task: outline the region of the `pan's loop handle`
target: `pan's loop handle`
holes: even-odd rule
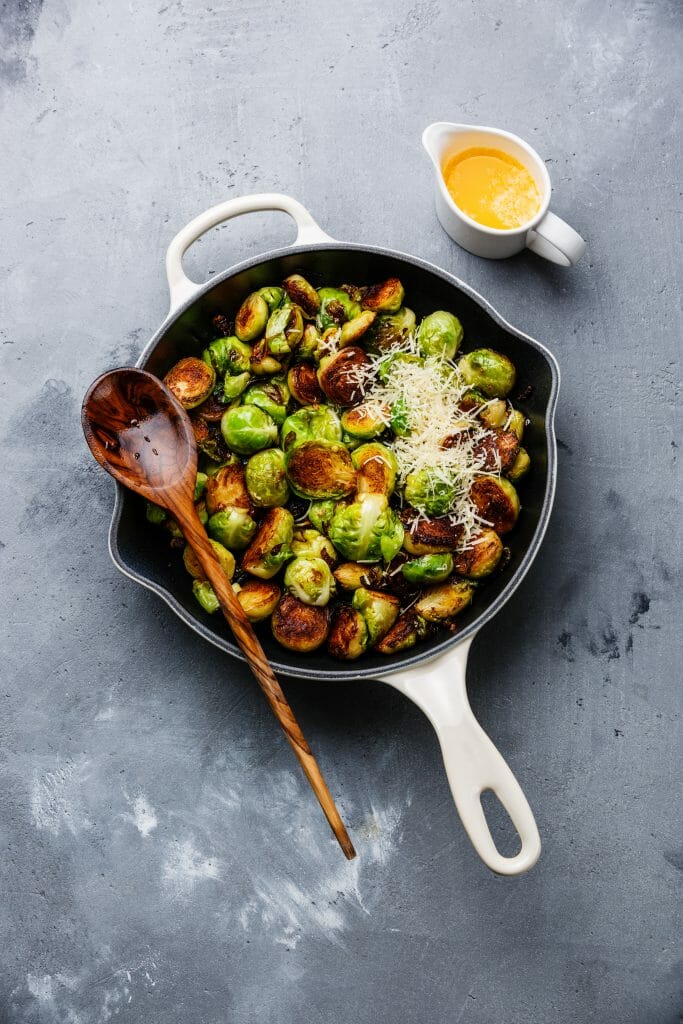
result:
[[[467,658],[471,641],[467,641],[445,656],[413,670],[390,676],[386,681],[393,685],[420,706],[434,726],[440,743],[451,791],[461,819],[471,841],[482,860],[493,871],[502,875],[518,875],[531,869],[538,859],[541,849],[540,837],[531,809],[521,788],[504,759],[474,717],[467,697],[465,681]],[[515,856],[507,857],[499,853],[489,829],[481,802],[481,794],[488,790],[493,791],[507,812],[521,840],[521,849]]]
[[[166,271],[170,294],[170,312],[175,311],[179,306],[192,297],[201,286],[187,277],[182,266],[182,258],[187,249],[204,233],[223,222],[246,213],[265,211],[282,211],[290,215],[297,225],[297,234],[293,245],[298,246],[333,241],[317,224],[305,207],[296,200],[284,194],[267,193],[246,196],[228,200],[209,209],[196,217],[174,237],[168,248],[166,256]]]

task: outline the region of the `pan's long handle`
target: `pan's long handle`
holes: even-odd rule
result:
[[[444,656],[412,670],[387,676],[384,681],[394,686],[416,703],[425,713],[432,723],[439,739],[452,795],[464,826],[479,856],[492,871],[504,875],[517,875],[529,870],[537,862],[541,849],[540,837],[531,809],[521,788],[504,759],[474,717],[467,697],[465,680],[467,658],[471,641],[466,641]],[[493,791],[509,815],[520,837],[521,849],[514,857],[504,857],[497,849],[486,820],[480,794],[489,789]]]
[[[212,207],[196,217],[175,236],[169,245],[166,256],[166,270],[170,294],[170,312],[175,311],[180,305],[193,296],[201,286],[187,278],[182,266],[182,258],[187,249],[205,232],[223,222],[243,214],[262,211],[282,211],[290,215],[298,227],[294,246],[333,241],[318,225],[303,205],[287,195],[275,193],[265,193],[231,199]]]

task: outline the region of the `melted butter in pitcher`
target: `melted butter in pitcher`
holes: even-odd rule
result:
[[[442,169],[443,176],[448,192],[455,203],[467,216],[485,226],[502,230],[518,228],[530,221],[541,207],[541,196],[533,176],[522,163],[506,152],[492,148],[471,148],[460,152],[447,159]]]

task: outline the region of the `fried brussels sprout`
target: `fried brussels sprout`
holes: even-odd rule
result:
[[[232,580],[235,570],[235,560],[233,554],[225,547],[216,540],[210,539],[210,543],[228,580]],[[186,545],[183,554],[183,562],[188,573],[195,579],[203,580],[207,577],[196,555],[190,545]]]
[[[391,449],[377,442],[372,442],[361,445],[352,452],[352,461],[358,472],[356,487],[357,495],[361,497],[367,495],[376,495],[383,496],[388,499],[393,492],[398,471],[398,463],[396,457]]]
[[[501,353],[487,348],[481,348],[466,354],[458,361],[458,368],[465,383],[477,388],[489,398],[505,398],[514,386],[516,377],[515,367],[508,357]]]
[[[250,580],[242,584],[234,584],[233,588],[240,604],[248,620],[253,623],[261,621],[269,617],[275,609],[280,599],[282,589],[274,582],[258,580]]]
[[[399,616],[394,624],[376,644],[375,648],[379,653],[390,655],[413,647],[427,632],[427,623],[411,608]]]
[[[245,342],[253,341],[261,335],[265,330],[269,315],[269,306],[264,296],[255,291],[247,297],[239,308],[235,321],[235,333],[240,341]]]
[[[302,312],[299,307],[291,304],[282,306],[271,314],[268,320],[265,332],[266,346],[270,354],[276,357],[285,356],[294,350],[302,339],[304,327]]]
[[[247,510],[242,508],[230,507],[217,512],[208,519],[207,528],[211,537],[219,542],[229,549],[235,551],[241,550],[247,547],[257,530],[257,524]]]
[[[451,517],[447,516],[428,519],[405,512],[403,517],[405,528],[403,547],[409,554],[418,555],[451,552],[458,548],[462,535],[462,528],[452,522]]]
[[[332,657],[342,660],[355,660],[361,656],[367,648],[369,637],[365,620],[359,611],[347,605],[338,605],[334,610],[332,616],[332,623],[328,639],[327,650]]]
[[[339,418],[334,410],[328,406],[311,405],[302,407],[287,417],[282,426],[281,432],[282,446],[285,451],[298,444],[308,441],[322,440],[336,442],[340,442],[342,438],[342,430]]]
[[[207,484],[208,478],[206,473],[199,471],[196,475],[195,485],[193,498],[197,502],[203,495]]]
[[[380,381],[387,383],[397,371],[405,367],[423,366],[425,362],[423,358],[415,354],[403,352],[397,353],[389,353],[381,357],[377,371]]]
[[[481,462],[481,469],[485,472],[506,472],[513,464],[519,450],[519,440],[514,432],[497,428],[480,438],[473,447],[473,456]]]
[[[424,469],[408,474],[405,481],[404,494],[405,499],[408,504],[430,516],[438,516],[446,513],[454,501],[456,494],[456,486],[454,482],[445,481],[438,477],[430,469]]]
[[[432,587],[425,591],[414,607],[415,612],[424,619],[430,622],[440,622],[453,618],[471,603],[474,593],[474,585],[466,581],[458,581],[452,580]]]
[[[403,541],[403,529],[400,520],[394,511],[388,507],[385,500],[377,496],[367,496],[349,505],[337,507],[328,527],[328,536],[341,556],[352,561],[389,562],[400,549]]]
[[[208,423],[201,415],[193,414],[190,416],[195,442],[198,450],[212,460],[221,463],[229,453],[219,427],[213,423]]]
[[[243,570],[262,579],[271,579],[292,556],[291,545],[293,537],[294,522],[291,513],[286,509],[277,506],[267,512],[255,537],[243,555],[241,566]]]
[[[371,363],[363,349],[355,346],[348,346],[321,360],[318,372],[319,383],[327,398],[334,404],[342,406],[352,406],[361,400],[363,393],[361,380],[363,373],[370,369]]]
[[[273,418],[256,405],[246,405],[231,409],[225,413],[221,421],[221,432],[226,443],[230,449],[242,455],[247,455],[276,443],[278,436],[278,428]]]
[[[295,529],[291,547],[295,556],[306,556],[322,558],[329,566],[334,566],[337,560],[337,554],[332,542],[317,529],[313,527],[302,526]]]
[[[339,339],[339,346],[342,347],[355,344],[368,330],[372,326],[377,314],[371,311],[367,310],[358,316],[342,324]]]
[[[272,312],[284,303],[286,298],[286,294],[283,288],[276,286],[265,286],[257,290],[257,294],[265,300],[268,306],[269,311]]]
[[[251,374],[247,371],[234,376],[226,376],[223,386],[223,393],[226,399],[231,400],[238,398],[244,391],[248,385],[251,379]]]
[[[266,412],[280,427],[285,420],[287,411],[287,404],[289,400],[289,390],[285,378],[281,376],[275,376],[267,381],[254,384],[243,394],[242,401],[243,405],[254,405]]]
[[[250,363],[250,369],[251,373],[257,376],[263,376],[275,374],[281,372],[283,368],[283,362],[277,359],[269,352],[267,340],[263,338],[253,347]]]
[[[520,510],[520,502],[516,491],[513,485],[508,479],[484,476],[476,479],[470,489],[470,497],[477,509],[479,516],[491,526],[497,533],[502,534],[509,532],[515,526]]]
[[[374,311],[378,313],[395,313],[399,311],[402,305],[405,294],[403,286],[400,280],[396,278],[390,278],[385,281],[368,287],[364,290],[361,304],[364,309]]]
[[[271,448],[255,453],[247,462],[245,474],[246,489],[252,502],[259,507],[271,507],[284,505],[289,497],[289,489],[286,478],[284,453],[279,448]]]
[[[251,349],[249,345],[234,336],[227,336],[212,341],[203,353],[203,360],[215,370],[216,374],[222,377],[227,376],[237,376],[249,370],[251,355]]]
[[[317,321],[318,330],[323,331],[332,326],[353,319],[361,314],[362,310],[360,304],[352,299],[346,291],[331,287],[324,287],[318,290],[320,305]]]
[[[400,606],[399,600],[396,596],[383,592],[367,589],[362,586],[355,590],[352,600],[352,605],[363,617],[368,631],[369,643],[374,644],[393,626],[399,614]]]
[[[382,582],[383,574],[381,568],[375,565],[362,564],[355,562],[346,562],[338,566],[334,571],[335,580],[342,589],[351,591],[361,587],[371,588],[379,586]]]
[[[244,467],[238,463],[226,466],[220,469],[207,480],[206,491],[206,499],[207,511],[211,515],[231,507],[241,508],[251,513],[253,508],[245,481],[245,474]]]
[[[404,340],[407,335],[414,331],[416,322],[414,312],[406,307],[403,307],[394,314],[379,314],[367,334],[368,344],[368,349],[377,352],[387,351]]]
[[[334,513],[336,506],[336,501],[328,498],[327,500],[312,502],[309,508],[308,517],[312,525],[318,530],[325,533]]]
[[[315,317],[320,308],[321,302],[320,296],[313,286],[301,275],[297,274],[293,274],[283,281],[283,286],[291,301],[301,307],[306,316],[310,318]]]
[[[514,433],[518,440],[521,442],[526,424],[526,420],[524,415],[520,410],[512,409],[510,413],[509,418],[506,424],[506,430]]]
[[[299,404],[306,406],[324,402],[325,397],[319,385],[315,368],[308,363],[297,363],[288,370],[287,382],[291,395]]]
[[[531,462],[530,457],[526,449],[520,447],[514,462],[508,470],[507,475],[512,482],[516,482],[526,475],[530,468]]]
[[[446,579],[453,571],[454,562],[452,554],[446,552],[442,553],[419,556],[406,562],[401,566],[401,571],[405,579],[411,584],[417,586],[440,582]]]
[[[494,529],[486,529],[473,538],[469,546],[455,555],[454,560],[454,569],[457,574],[476,580],[490,575],[498,565],[503,553],[503,542]]]
[[[297,358],[304,359],[317,359],[320,353],[322,342],[321,336],[316,326],[312,323],[307,323],[304,328],[303,336],[297,350]]]
[[[478,416],[481,422],[489,429],[503,428],[508,420],[508,405],[506,401],[502,399],[491,399],[487,401],[481,396],[485,403],[479,411]],[[472,391],[467,394],[471,395]]]
[[[330,616],[328,607],[317,607],[303,603],[290,594],[286,594],[281,600],[272,615],[271,625],[274,638],[284,647],[295,652],[304,653],[316,650],[324,643],[328,635],[330,626]]]
[[[147,521],[154,525],[161,525],[167,520],[168,514],[165,509],[151,502],[146,502],[145,511]]]
[[[220,604],[211,584],[205,580],[194,579],[192,586],[193,595],[200,605],[207,613],[212,614],[219,610]]]
[[[305,555],[296,557],[288,563],[284,575],[284,583],[286,590],[299,600],[306,604],[321,607],[327,605],[335,590],[335,581],[329,566],[326,561],[319,557]]]
[[[385,430],[389,416],[389,410],[387,406],[377,402],[369,401],[345,410],[341,418],[342,429],[352,437],[361,440],[369,440],[379,435]]]
[[[225,446],[227,454],[225,458],[219,461],[214,461],[210,460],[205,462],[204,467],[205,474],[209,477],[214,476],[221,469],[227,466],[241,464],[239,459],[235,454],[227,452],[227,446]]]
[[[289,484],[293,492],[301,497],[317,500],[343,497],[354,492],[356,481],[356,471],[347,448],[340,442],[318,440],[301,442],[286,450],[286,471]]]
[[[420,352],[425,357],[434,356],[448,360],[452,360],[458,350],[463,338],[463,328],[457,317],[447,311],[436,311],[425,317],[420,324],[417,333],[417,340]]]
[[[216,376],[215,371],[202,360],[194,357],[187,357],[177,362],[165,376],[163,381],[176,398],[185,409],[192,409],[198,406],[208,398],[214,388]]]

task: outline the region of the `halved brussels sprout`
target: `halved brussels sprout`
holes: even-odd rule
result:
[[[285,356],[294,350],[302,339],[304,327],[302,312],[298,305],[282,305],[271,314],[268,320],[265,333],[266,346],[271,355],[276,357]]]
[[[508,470],[507,475],[510,480],[515,482],[522,478],[527,473],[530,468],[531,462],[530,457],[526,449],[520,447],[518,453],[514,462]]]
[[[342,437],[342,430],[339,418],[334,410],[328,406],[311,405],[302,407],[287,417],[282,426],[281,432],[282,446],[285,451],[302,442],[319,440],[340,442]]]
[[[344,411],[341,418],[342,428],[351,436],[363,440],[369,440],[381,434],[386,428],[389,415],[389,409],[385,404],[374,401],[360,404]]]
[[[267,340],[263,338],[253,347],[250,363],[250,367],[251,373],[257,376],[262,376],[275,374],[281,372],[283,368],[283,362],[277,359],[269,352]]]
[[[358,472],[356,487],[358,497],[373,495],[383,496],[388,499],[393,492],[398,471],[398,463],[393,451],[388,447],[377,442],[372,442],[361,445],[352,452],[352,461]]]
[[[363,291],[362,304],[364,309],[385,313],[396,313],[401,308],[405,294],[403,286],[400,280],[396,278],[390,278],[385,281],[368,287]]]
[[[519,440],[514,432],[496,428],[478,440],[473,446],[472,452],[474,457],[481,462],[481,469],[485,472],[505,472],[513,465],[519,450]]]
[[[245,474],[246,488],[251,499],[256,506],[263,507],[271,507],[284,505],[289,497],[289,490],[286,479],[284,454],[281,449],[271,448],[255,453],[247,462]]]
[[[320,301],[320,307],[317,319],[317,325],[320,331],[324,331],[329,327],[357,317],[362,311],[359,303],[354,301],[346,292],[341,289],[330,287],[324,287],[318,290],[318,294]]]
[[[261,621],[271,615],[279,602],[281,594],[281,588],[276,584],[269,581],[255,580],[250,580],[242,584],[234,584],[233,588],[240,604],[248,620],[253,623]]]
[[[283,288],[276,286],[265,286],[257,290],[257,294],[263,297],[267,304],[270,312],[282,305],[285,298],[285,292]]]
[[[302,362],[296,364],[288,370],[287,381],[290,392],[295,401],[305,406],[324,402],[325,397],[319,385],[316,370],[311,364]]]
[[[475,387],[469,387],[463,394],[459,403],[460,408],[464,411],[470,411],[480,406],[485,406],[490,400],[482,391]]]
[[[459,319],[449,312],[445,311],[436,311],[423,318],[417,332],[417,340],[420,351],[424,357],[434,356],[448,360],[453,359],[462,341],[463,335],[463,329]]]
[[[452,580],[432,587],[425,591],[414,607],[416,613],[424,619],[431,622],[441,622],[452,618],[460,612],[471,603],[474,593],[474,585],[466,581],[458,581]]]
[[[404,563],[401,567],[402,574],[409,583],[418,586],[440,582],[446,579],[453,572],[454,562],[452,554],[445,552],[419,556]]]
[[[477,509],[479,516],[493,528],[497,533],[502,534],[509,532],[515,525],[520,511],[520,502],[514,486],[507,479],[487,476],[476,478],[470,489],[470,497]]]
[[[421,357],[412,353],[401,352],[394,354],[390,353],[382,357],[378,364],[377,373],[379,380],[385,383],[389,382],[396,371],[405,367],[424,366],[425,360]]]
[[[322,558],[329,566],[334,566],[337,560],[337,554],[332,542],[317,529],[313,527],[300,526],[295,530],[291,547],[295,556],[306,556]]]
[[[404,549],[411,554],[416,555],[454,551],[458,546],[462,537],[462,527],[453,523],[450,516],[428,519],[408,513],[404,513],[403,518],[405,529],[403,544]]]
[[[335,582],[331,571],[326,561],[319,557],[305,555],[296,557],[288,563],[284,575],[284,584],[289,593],[305,604],[321,607],[327,605],[335,590]]]
[[[194,357],[187,357],[177,362],[165,376],[162,380],[176,398],[185,409],[192,409],[198,406],[208,398],[214,388],[216,376],[214,369],[202,360]]]
[[[364,618],[368,632],[370,644],[375,644],[394,624],[399,615],[400,603],[399,598],[389,593],[367,589],[362,586],[355,590],[352,600],[352,605]]]
[[[472,539],[468,547],[456,554],[454,560],[454,569],[457,574],[474,579],[479,579],[490,575],[495,569],[500,561],[504,550],[502,541],[498,534],[492,529],[485,529]]]
[[[310,318],[314,317],[320,309],[321,301],[319,294],[311,284],[301,275],[297,274],[293,274],[283,281],[283,286],[292,302],[300,306],[304,313]]]
[[[316,650],[324,643],[329,631],[330,621],[329,608],[307,605],[289,594],[285,594],[272,614],[271,623],[274,638],[284,647],[295,652],[305,653]]]
[[[355,344],[366,332],[372,326],[377,314],[369,310],[366,310],[358,316],[342,324],[339,341],[340,347]]]
[[[367,648],[369,636],[365,620],[358,610],[347,605],[339,605],[333,610],[332,623],[328,639],[327,650],[331,656],[341,660],[355,660],[361,656]]]
[[[248,342],[257,338],[264,332],[269,316],[269,305],[262,294],[255,292],[247,297],[239,308],[235,321],[235,333],[240,341]]]
[[[400,549],[403,541],[403,528],[397,515],[381,496],[369,495],[347,506],[341,505],[337,507],[328,527],[328,536],[341,556],[351,561],[389,562]]]
[[[371,368],[371,362],[363,349],[355,346],[348,346],[331,355],[324,357],[320,363],[318,378],[321,388],[332,403],[341,406],[351,406],[359,402],[363,396],[362,377]]]
[[[210,539],[210,543],[228,580],[231,581],[235,571],[235,560],[233,554],[223,545],[216,540]],[[191,576],[195,579],[201,580],[206,579],[206,575],[196,555],[190,545],[186,545],[183,554],[183,561],[186,569]]]
[[[427,632],[427,624],[413,609],[409,610],[400,615],[394,624],[380,640],[376,643],[375,648],[379,653],[390,655],[413,647]]]
[[[284,376],[274,376],[269,380],[254,384],[243,394],[242,401],[244,405],[254,405],[266,412],[280,427],[285,420],[289,398],[289,389]]]
[[[219,376],[237,376],[249,370],[251,355],[251,349],[249,345],[234,336],[227,336],[212,341],[203,354],[204,361],[213,368]]]
[[[292,556],[291,543],[293,537],[294,521],[292,515],[287,509],[276,507],[267,512],[256,535],[242,558],[241,568],[251,574],[264,579],[271,579]]]
[[[379,314],[367,335],[368,351],[383,352],[402,342],[415,328],[416,321],[414,312],[405,306],[393,314]]]
[[[303,359],[317,359],[319,355],[322,339],[315,325],[311,323],[307,323],[304,328],[302,339],[297,349],[297,357]]]
[[[211,584],[205,580],[194,579],[192,586],[193,594],[200,605],[207,613],[212,614],[219,610],[220,604]]]
[[[286,451],[286,467],[287,477],[291,488],[298,496],[315,500],[334,498],[340,498],[353,492],[356,481],[356,472],[349,453],[345,446],[339,442],[319,440],[298,443]]]
[[[526,418],[522,412],[513,408],[510,413],[505,429],[514,433],[519,441],[521,442],[526,424]]]
[[[370,588],[379,586],[382,582],[383,574],[381,568],[375,565],[362,564],[355,562],[346,562],[338,566],[333,573],[337,582],[341,588],[350,591],[362,587]]]
[[[206,487],[206,501],[207,509],[210,515],[231,507],[241,508],[253,513],[253,508],[245,481],[245,471],[243,466],[239,463],[226,466],[220,469],[208,479]]]
[[[471,352],[461,357],[458,363],[458,368],[465,383],[480,390],[488,397],[506,397],[515,384],[516,374],[515,367],[508,357],[501,353],[488,348],[482,348]]]
[[[491,429],[500,428],[504,427],[508,418],[508,403],[503,399],[491,399],[487,401],[484,399],[485,403],[479,411],[478,416],[481,422],[487,427]],[[467,393],[471,395],[472,391]],[[480,403],[474,402],[475,405]]]
[[[205,462],[204,466],[204,470],[208,478],[209,477],[214,476],[219,470],[227,466],[241,464],[239,458],[235,454],[227,452],[227,446],[225,446],[227,454],[223,460],[219,461],[214,461],[210,460]]]
[[[257,524],[246,509],[231,507],[217,512],[208,519],[207,528],[210,536],[232,551],[241,550],[247,547],[257,530]]]
[[[193,413],[190,418],[196,445],[199,451],[213,461],[222,462],[229,454],[228,450],[223,438],[219,427],[213,423],[209,423],[200,415]]]
[[[147,521],[154,525],[160,525],[168,519],[168,514],[165,509],[151,502],[146,502],[145,510]]]
[[[223,393],[225,398],[229,400],[235,399],[241,395],[251,380],[251,375],[248,371],[234,376],[226,376],[223,387]]]
[[[278,436],[278,428],[273,418],[256,405],[247,405],[227,410],[221,421],[221,430],[225,441],[230,449],[242,455],[247,455],[276,443]]]
[[[454,482],[445,481],[428,469],[424,469],[408,474],[405,481],[404,494],[405,502],[430,516],[439,516],[445,514],[452,505],[456,495],[456,486]]]
[[[334,514],[336,507],[336,501],[328,498],[327,500],[312,502],[308,511],[308,517],[312,525],[320,531],[325,532]]]

